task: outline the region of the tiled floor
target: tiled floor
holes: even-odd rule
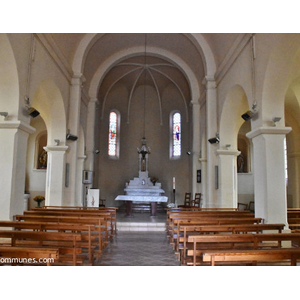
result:
[[[158,214],[156,218],[151,218],[149,214],[145,213],[137,213],[131,218],[126,218],[124,213],[118,213],[117,218],[118,233],[103,252],[103,253],[96,265],[101,266],[179,266],[180,264],[175,255],[172,247],[169,243],[165,230],[161,231],[151,231],[151,228],[155,227],[157,223],[162,223],[165,229],[166,214]],[[136,230],[121,230],[120,222],[124,225],[133,223],[132,228],[138,228],[140,224],[148,224],[139,227],[144,228],[143,232]]]
[[[175,255],[171,245],[169,243],[165,232],[125,232],[121,231],[115,236],[113,241],[107,246],[97,264],[99,266],[178,266],[180,265]]]
[[[165,226],[166,224],[166,213],[157,213],[156,217],[151,217],[149,213],[145,212],[141,213],[135,213],[130,217],[126,217],[125,213],[121,212],[117,212],[117,227],[119,232],[122,231],[150,231],[155,232],[159,231],[164,232],[166,228]]]

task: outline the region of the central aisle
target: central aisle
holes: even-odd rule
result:
[[[117,213],[117,234],[104,250],[101,257],[94,265],[103,266],[180,266],[180,263],[176,257],[173,249],[168,240],[166,232],[166,212],[159,212],[156,217],[150,217],[150,212],[141,213],[137,212],[133,213],[131,218],[126,217],[124,211],[120,210]]]
[[[102,266],[179,266],[180,264],[175,255],[171,245],[169,243],[165,232],[125,232],[119,231],[112,241],[103,252],[101,257],[95,265]]]

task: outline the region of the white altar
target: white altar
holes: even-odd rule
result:
[[[169,197],[162,196],[165,192],[161,187],[161,183],[157,182],[157,179],[149,177],[148,170],[148,154],[150,154],[150,149],[147,148],[146,144],[146,140],[144,137],[142,140],[142,146],[140,150],[138,147],[139,159],[139,177],[136,177],[128,183],[127,182],[124,191],[126,195],[119,195],[114,199],[117,201],[126,201],[126,211],[128,216],[131,216],[131,212],[132,202],[151,202],[151,215],[154,216],[156,215],[156,208],[158,202],[167,202]]]

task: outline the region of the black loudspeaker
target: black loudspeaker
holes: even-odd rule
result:
[[[66,136],[67,141],[68,140],[75,141],[79,138],[76,136],[68,133]]]
[[[219,143],[220,139],[217,137],[213,137],[215,138],[210,138],[208,141],[212,144],[214,144]]]
[[[40,113],[38,112],[40,111],[38,111],[32,107],[28,108],[28,114],[33,118],[37,117]]]
[[[252,118],[254,114],[254,112],[250,111],[246,111],[248,112],[244,113],[241,117],[246,121],[250,120]]]

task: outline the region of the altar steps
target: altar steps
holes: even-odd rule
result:
[[[133,232],[162,232],[166,231],[166,223],[164,222],[151,223],[147,222],[117,222],[117,229],[118,231]]]
[[[150,203],[140,202],[133,202],[132,205],[132,212],[135,213],[135,212],[140,213],[150,213],[151,209],[151,207]],[[158,213],[162,213],[166,211],[165,206],[161,203],[157,203],[157,211]],[[126,205],[124,204],[120,206],[118,210],[124,212],[126,211]]]
[[[120,231],[135,232],[139,231],[150,232],[164,232],[166,229],[166,211],[158,212],[155,217],[151,217],[149,212],[136,212],[132,214],[132,217],[127,217],[125,211],[120,211],[118,208],[117,217],[117,230]]]

